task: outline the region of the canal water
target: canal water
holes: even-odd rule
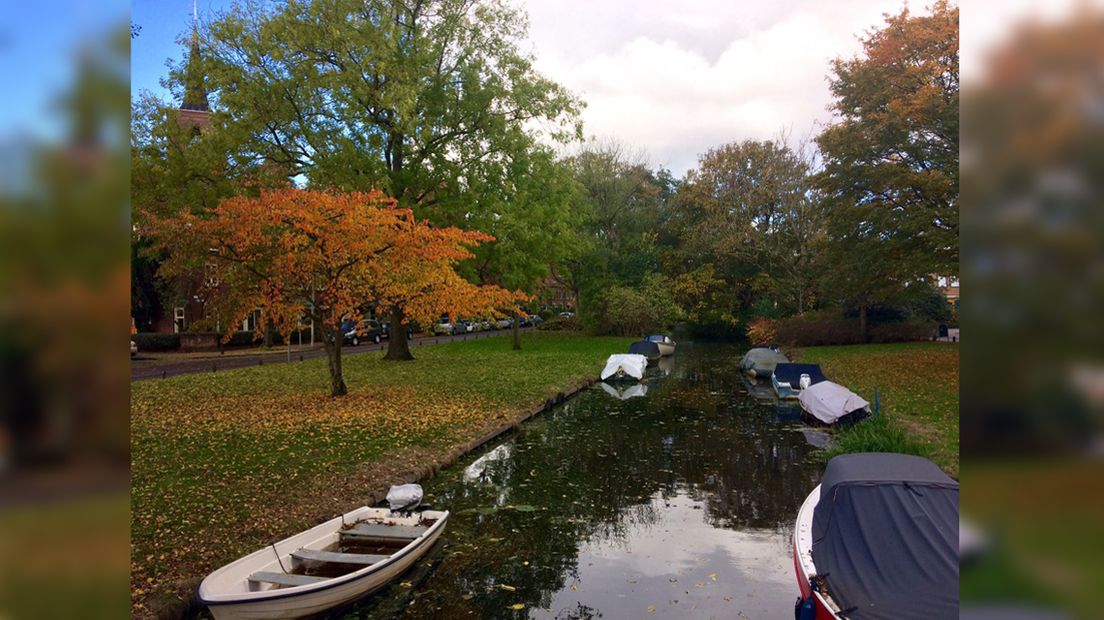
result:
[[[823,466],[814,456],[816,437],[808,437],[791,411],[751,397],[737,367],[742,351],[731,345],[681,343],[674,357],[650,370],[642,387],[618,391],[599,383],[529,422],[519,431],[466,458],[425,484],[427,503],[453,511],[444,539],[417,567],[368,602],[343,614],[348,618],[791,618],[797,593],[790,548],[793,523],[800,504],[819,479]]]

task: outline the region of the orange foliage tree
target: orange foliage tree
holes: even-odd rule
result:
[[[359,319],[359,309],[371,304],[400,308],[418,321],[443,313],[491,314],[500,308],[515,308],[520,296],[495,286],[475,286],[459,277],[453,269],[456,263],[471,256],[470,248],[494,239],[488,235],[454,228],[435,228],[415,220],[410,210],[401,208],[380,192],[339,194],[293,189],[262,191],[258,198],[237,197],[224,200],[216,208],[201,216],[185,212],[168,219],[151,218],[149,230],[170,257],[162,266],[162,274],[168,276],[199,268],[206,270],[205,294],[211,307],[230,319],[227,340],[235,326],[257,308],[286,339],[307,316],[320,328],[329,363],[332,396],[346,394],[341,361],[343,319]],[[395,326],[391,335],[405,338],[405,330]]]

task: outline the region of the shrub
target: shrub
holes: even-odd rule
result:
[[[537,328],[538,330],[553,331],[582,331],[582,325],[578,317],[565,318],[559,316],[555,316],[541,323]]]
[[[180,339],[178,334],[174,333],[140,333],[131,335],[131,339],[136,343],[139,351],[144,352],[155,352],[174,351],[179,349],[180,345]]]
[[[778,327],[779,321],[776,319],[759,318],[753,320],[748,324],[747,331],[747,337],[751,343],[773,343],[778,341]]]

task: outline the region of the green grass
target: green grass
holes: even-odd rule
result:
[[[868,451],[894,451],[921,455],[931,459],[953,476],[958,476],[959,460],[959,344],[938,342],[925,342],[805,348],[800,353],[801,362],[820,363],[829,379],[847,387],[873,404],[876,388],[878,394],[879,414],[838,432],[836,449],[824,455]]]
[[[523,335],[523,350],[512,351],[510,338],[494,338],[413,349],[416,361],[386,363],[379,352],[343,357],[348,396],[329,398],[326,361],[322,359],[138,382],[132,385],[132,526],[131,590],[134,614],[147,616],[180,603],[203,574],[268,542],[362,502],[366,488],[393,483],[385,474],[409,469],[518,417],[524,410],[580,380],[596,376],[609,353],[623,351],[630,339],[538,333]]]

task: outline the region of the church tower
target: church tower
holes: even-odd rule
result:
[[[192,37],[185,74],[185,90],[184,97],[180,110],[179,122],[183,126],[189,126],[204,130],[209,126],[209,117],[210,111],[201,63],[200,54],[196,0],[193,0],[193,30]]]

